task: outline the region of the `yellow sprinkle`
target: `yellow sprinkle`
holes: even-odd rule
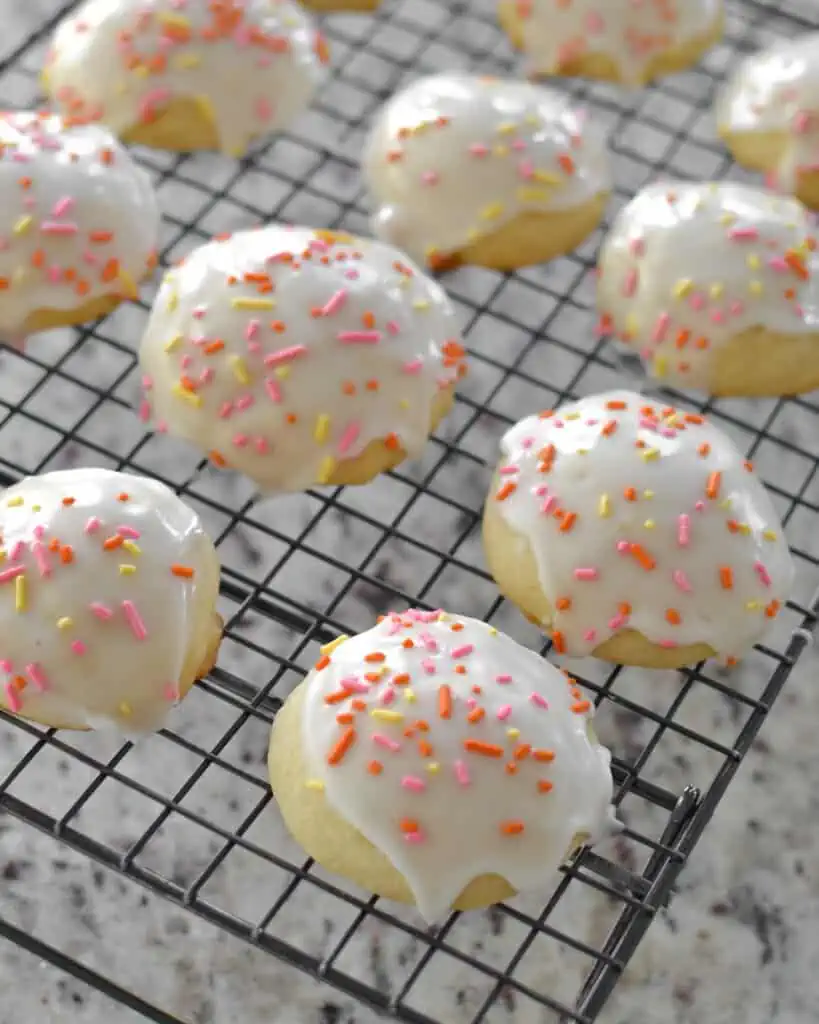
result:
[[[133,555],[138,556],[141,554],[141,550],[137,544],[131,540],[125,540],[122,545],[127,551]]]
[[[440,764],[436,762],[430,762],[425,765],[425,769],[429,774],[434,775],[439,773],[440,769]]]
[[[336,649],[349,639],[349,635],[342,634],[320,648],[320,653],[323,655],[329,655]]]
[[[135,565],[125,563],[119,565],[119,573],[122,575],[130,575],[136,573],[137,569]]]
[[[41,511],[41,507],[39,504],[36,504],[32,505],[32,510],[33,512],[37,512]]]
[[[24,498],[21,496],[15,496],[7,501],[7,507],[18,507],[24,505]]]
[[[165,352],[168,353],[172,352],[179,344],[183,340],[183,336],[180,334],[176,334],[165,344],[164,349]]]
[[[765,529],[762,534],[763,538],[768,541],[774,541],[778,538],[776,532],[770,529]]]
[[[33,223],[33,217],[30,215],[24,215],[19,218],[14,225],[13,232],[16,235],[22,235],[26,233]]]
[[[576,411],[566,413],[563,417],[564,420],[573,421],[579,419],[581,414]]]
[[[121,269],[118,275],[119,280],[123,286],[123,290],[127,297],[135,299],[138,297],[138,289],[134,280],[128,271]]]
[[[504,205],[498,202],[484,207],[480,212],[481,219],[487,220],[491,220],[501,216],[504,211]]]
[[[164,25],[174,28],[186,29],[190,27],[190,23],[189,19],[182,15],[174,12],[169,12],[161,11],[156,13],[156,18]]]
[[[651,519],[647,519],[643,524],[646,529],[654,529],[656,525],[655,521]]]
[[[288,366],[283,366],[275,368],[275,374],[278,379],[284,380],[289,376],[291,372],[291,368]]]
[[[551,172],[536,170],[532,176],[534,180],[542,184],[555,186],[560,185],[562,180],[560,176]]]
[[[668,361],[666,357],[657,355],[653,361],[653,372],[657,377],[661,378],[666,376],[668,367]]]
[[[318,482],[323,484],[329,482],[335,469],[336,465],[335,459],[331,456],[326,456],[322,461],[319,467],[318,474]]]
[[[270,310],[274,308],[274,304],[272,300],[259,297],[236,297],[231,300],[231,307],[238,310]]]
[[[417,299],[412,302],[413,308],[417,311],[425,311],[430,308],[430,304],[429,300],[423,299]]]
[[[746,610],[751,611],[755,611],[762,607],[762,603],[755,600],[747,601],[745,605]]]
[[[520,202],[527,203],[529,202],[534,203],[546,202],[550,196],[550,192],[544,188],[522,186],[517,189],[517,197]]]
[[[236,379],[243,385],[250,385],[252,380],[246,364],[243,358],[235,354],[231,354],[228,359]]]
[[[325,414],[320,414],[317,419],[314,431],[314,439],[317,444],[324,444],[327,440],[329,435],[330,421],[329,415]]]
[[[653,490],[646,490],[644,491],[643,492],[643,497],[650,500],[654,497],[655,493]]]
[[[718,502],[718,507],[722,509],[727,510],[732,507],[732,500],[730,497],[726,497]]]
[[[417,700],[415,693],[408,687],[403,690],[403,694],[405,699],[408,703],[415,703]]]
[[[517,740],[520,736],[520,731],[518,728],[513,727],[506,729],[506,734],[509,739],[513,740]]]
[[[636,314],[632,313],[627,316],[625,325],[627,333],[633,336],[638,335],[640,330],[640,321]]]
[[[673,294],[675,298],[682,299],[688,296],[693,289],[693,281],[689,278],[679,280],[673,287]]]
[[[25,611],[26,607],[26,579],[24,575],[15,578],[15,604],[17,613]]]
[[[755,254],[749,254],[746,259],[747,266],[752,270],[758,270],[761,268],[762,264],[761,258]]]
[[[658,448],[653,448],[645,450],[641,454],[641,456],[644,461],[651,461],[659,457],[660,451]]]
[[[171,390],[175,395],[198,409],[202,404],[202,400],[200,396],[184,388],[181,384],[178,383],[173,385]]]
[[[734,223],[736,219],[736,215],[731,213],[725,213],[720,216],[720,223],[725,226],[728,226]]]
[[[722,297],[724,293],[724,285],[720,283],[714,283],[709,289],[711,297],[716,300]]]
[[[738,528],[740,533],[745,536],[751,535],[752,531],[750,526],[745,523],[741,523]]]
[[[493,147],[493,153],[494,155],[502,158],[508,156],[510,152],[509,146],[502,144],[498,144]]]
[[[763,286],[761,281],[757,280],[752,280],[749,284],[748,288],[750,293],[755,296],[760,296],[763,292]]]
[[[451,621],[452,616],[448,613],[441,611],[439,614],[438,622],[446,622]]]
[[[401,712],[380,708],[375,708],[370,711],[370,715],[374,718],[380,721],[395,723],[401,722],[404,720],[404,716]]]
[[[517,130],[518,125],[514,122],[503,122],[498,125],[496,130],[498,134],[505,135],[514,134]]]
[[[497,628],[489,626],[489,631],[492,636],[497,636],[498,632]]]
[[[63,630],[72,628],[74,624],[73,619],[67,616],[57,619],[57,629]]]
[[[179,298],[178,293],[174,292],[168,297],[167,307],[168,311],[172,312],[175,311],[178,306]]]
[[[319,792],[323,792],[325,788],[325,785],[323,781],[319,779],[308,779],[305,783],[306,788]]]

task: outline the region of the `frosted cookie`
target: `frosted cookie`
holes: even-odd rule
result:
[[[0,707],[48,726],[83,730],[112,723],[131,734],[160,728],[168,711],[213,666],[221,637],[221,621],[215,613],[219,582],[219,566],[215,550],[197,515],[162,484],[148,479],[99,469],[79,469],[26,478],[0,495],[2,554],[0,566]]]
[[[592,397],[520,421],[503,436],[499,466],[484,511],[484,542],[489,568],[503,594],[551,634],[557,652],[655,668],[676,668],[715,655],[736,659],[762,638],[790,592],[795,570],[768,493],[728,437],[702,418],[622,390]]]
[[[319,81],[320,64],[327,59],[324,44],[299,4],[285,0],[87,0],[58,26],[46,63],[44,81],[49,96],[73,123],[103,122],[125,141],[178,151],[219,149],[231,155],[242,155],[253,140],[284,129],[309,103]]]
[[[155,267],[159,228],[159,213],[150,180],[108,132],[96,126],[67,129],[58,117],[33,113],[0,113],[0,338],[16,344],[29,334],[55,327],[80,323],[107,314],[124,299],[137,297],[137,285]]]
[[[602,247],[599,260],[598,304],[602,315],[601,328],[638,350],[653,375],[669,383],[701,388],[718,395],[773,395],[801,393],[819,387],[819,300],[813,227],[807,211],[796,201],[733,183],[673,183],[651,185],[641,192],[621,211]]]
[[[768,174],[773,185],[784,192],[793,193],[810,206],[819,208],[819,33],[809,33],[791,40],[783,40],[768,49],[744,59],[731,77],[717,103],[718,130],[739,163]]]
[[[310,229],[273,226],[202,245],[166,276],[139,352],[146,390],[142,412],[161,430],[183,437],[209,452],[214,462],[243,471],[267,491],[298,491],[315,484],[360,484],[409,457],[418,457],[431,431],[452,406],[454,384],[465,368],[455,314],[443,291],[392,247],[363,239]]]
[[[525,52],[535,75],[580,76],[607,80],[638,86],[660,77],[683,70],[694,64],[721,38],[723,23],[723,0],[554,0],[499,0],[499,19],[513,44]]]
[[[561,95],[533,84],[451,73],[421,78],[389,100],[378,116],[366,144],[363,169],[375,205],[374,232],[436,269],[443,269],[467,262],[504,270],[545,261],[575,248],[599,225],[611,185],[607,153],[600,137]]]
[[[273,790],[290,833],[320,865],[383,897],[414,904],[430,923],[451,909],[481,908],[552,880],[558,866],[581,844],[604,837],[615,829],[609,752],[597,743],[591,725],[592,706],[573,681],[540,657],[479,620],[437,612],[410,611],[386,616],[377,626],[352,638],[341,637],[323,649],[319,662],[278,713],[271,736],[269,766]]]

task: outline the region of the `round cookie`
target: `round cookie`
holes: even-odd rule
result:
[[[144,419],[152,415],[158,428],[188,439],[210,453],[214,462],[243,471],[267,491],[298,491],[315,484],[359,484],[421,452],[430,433],[452,405],[454,385],[465,368],[455,313],[443,291],[392,247],[368,240],[328,232],[274,225],[203,245],[166,276],[141,345],[140,359],[145,375]]]
[[[0,707],[47,726],[84,730],[113,724],[131,734],[159,729],[169,710],[215,662],[223,625],[215,611],[219,582],[219,566],[215,550],[197,515],[164,485],[150,479],[99,469],[79,469],[26,478],[0,495],[0,526],[3,556],[0,571]]]
[[[574,683],[552,665],[483,622],[462,616],[413,610],[384,617],[377,626],[352,638],[341,637],[326,647],[313,670],[288,699],[274,722],[268,758],[272,787],[290,833],[320,865],[381,896],[414,904],[430,923],[451,909],[478,909],[549,881],[559,866],[578,846],[615,831],[609,752],[597,742],[591,727],[591,705]]]
[[[714,655],[737,658],[763,637],[790,592],[795,570],[775,512],[766,490],[728,437],[701,417],[623,390],[588,398],[520,421],[504,435],[500,462],[484,511],[484,543],[489,568],[501,592],[550,634],[557,651],[572,656],[594,655],[609,661],[655,668],[678,668]]]
[[[377,116],[365,147],[363,170],[375,207],[374,232],[437,270],[468,263],[505,270],[549,260],[575,248],[596,228],[602,217],[612,182],[605,145],[583,115],[573,110],[563,96],[541,86],[456,72],[421,78],[391,98]]]
[[[102,122],[126,141],[182,152],[215,149],[240,157],[254,140],[285,128],[310,103],[320,78],[320,64],[327,59],[324,42],[299,4],[286,0],[87,0],[58,25],[45,67],[44,82],[47,93],[72,123]]]
[[[514,45],[528,56],[532,73],[537,76],[578,76],[618,82],[631,86],[639,86],[661,77],[684,70],[696,63],[722,36],[724,14],[721,0],[572,0],[499,0],[499,20]]]
[[[7,343],[20,344],[26,335],[55,327],[73,325],[107,314],[126,298],[137,298],[137,284],[154,270],[159,231],[159,213],[150,180],[109,132],[96,126],[67,128],[58,117],[35,112],[0,113],[0,337]]]
[[[794,194],[807,205],[819,209],[819,32],[802,34],[794,39],[778,41],[774,46],[745,58],[736,69],[718,99],[716,113],[719,131],[737,161],[745,166],[768,174],[772,186],[784,192]]]
[[[599,259],[598,302],[603,333],[612,333],[639,353],[651,374],[667,383],[704,389],[715,395],[788,395],[809,391],[819,386],[819,326],[814,313],[818,298],[813,224],[806,210],[796,201],[739,184],[670,182],[648,186],[623,208],[603,243]]]

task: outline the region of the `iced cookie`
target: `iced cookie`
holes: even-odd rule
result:
[[[323,42],[300,5],[289,0],[87,0],[58,26],[47,60],[44,79],[49,96],[72,123],[102,122],[127,142],[178,151],[219,149],[231,155],[243,155],[252,141],[284,129],[310,102],[320,77],[320,64],[327,59]]]
[[[275,720],[268,761],[274,793],[291,834],[322,866],[377,894],[415,905],[430,922],[452,909],[478,909],[553,880],[557,867],[581,844],[598,839],[614,830],[609,752],[598,743],[591,728],[592,707],[571,679],[537,655],[481,621],[439,612],[410,611],[388,615],[369,631],[328,644],[312,671],[289,698]]]
[[[455,382],[463,371],[463,350],[454,311],[442,290],[392,247],[368,240],[308,229],[273,226],[210,243],[196,250],[165,278],[141,345],[140,360],[146,375],[143,416],[211,453],[214,462],[243,471],[267,491],[298,491],[315,484],[361,484],[406,458],[419,456],[432,429],[451,408]]]
[[[499,0],[499,19],[514,45],[526,53],[533,74],[589,77],[638,86],[660,77],[683,70],[694,64],[721,38],[723,23],[723,0],[559,0]]]
[[[388,101],[376,119],[365,148],[363,171],[375,206],[374,232],[437,270],[469,262],[503,270],[545,261],[576,248],[600,223],[611,185],[608,159],[604,143],[582,114],[573,110],[564,97],[548,89],[523,82],[484,78],[457,72],[421,78]]]
[[[104,129],[93,126],[67,129],[58,117],[26,112],[0,114],[0,338],[9,343],[20,343],[26,335],[51,328],[82,323],[108,313],[126,298],[136,298],[138,285],[155,267],[160,215],[148,175],[134,163],[124,148]]]
[[[221,636],[221,621],[215,612],[219,583],[219,566],[215,550],[197,515],[165,486],[149,479],[98,469],[78,469],[27,478],[0,494],[0,529],[3,533],[0,575],[0,707],[47,726],[84,730],[112,723],[131,734],[160,728],[168,711],[214,663]]]
[[[739,184],[671,182],[648,186],[621,211],[603,244],[599,259],[598,303],[602,315],[601,328],[637,350],[654,376],[672,384],[701,388],[718,395],[786,395],[809,391],[819,386],[819,309],[814,232],[807,211],[796,201]]]
[[[501,458],[484,511],[484,543],[489,568],[503,594],[550,634],[557,651],[572,656],[594,655],[610,661],[659,668],[676,668],[713,656],[739,657],[764,635],[791,591],[794,569],[777,515],[764,487],[728,437],[702,418],[625,391],[591,397],[520,421],[503,437]]]
[[[720,133],[739,163],[769,175],[771,183],[781,191],[794,194],[809,206],[819,209],[819,33],[807,33],[791,40],[782,40],[770,48],[742,60],[717,102],[717,119]]]

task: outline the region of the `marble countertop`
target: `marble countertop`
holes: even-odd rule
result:
[[[460,404],[441,433],[477,459],[454,458],[440,469],[441,447],[433,444],[419,465],[331,503],[311,495],[259,503],[233,531],[221,508],[239,508],[253,496],[245,483],[223,474],[195,477],[187,492],[221,540],[219,552],[234,577],[260,582],[276,567],[273,586],[294,602],[333,614],[351,628],[365,628],[389,601],[390,587],[469,614],[485,615],[496,594],[483,579],[455,566],[435,576],[436,561],[411,538],[445,551],[458,539],[458,559],[466,566],[484,564],[471,519],[430,495],[416,500],[401,522],[408,540],[392,536],[376,552],[377,524],[399,514],[424,474],[438,493],[479,511],[503,418],[549,403],[550,388],[588,393],[612,385],[618,372],[593,334],[592,276],[570,258],[507,280],[480,270],[461,271],[447,279],[478,355]],[[805,1024],[815,1021],[819,990],[819,866],[813,778],[819,778],[817,657],[808,649],[680,880],[678,896],[657,919],[600,1019],[609,1024]],[[0,914],[190,1024],[274,1021],[278,1024],[366,1024],[379,1018],[356,1003],[6,815],[0,815]],[[367,223],[354,167],[362,136],[348,121],[371,115],[377,98],[401,82],[397,61],[431,70],[465,65],[464,39],[491,70],[510,65],[511,55],[491,23],[492,0],[470,0],[454,29],[442,0],[387,0],[381,18],[334,18],[331,31],[339,78],[291,135],[261,153],[257,169],[208,155],[185,161],[171,178],[166,154],[143,154],[157,178],[170,259],[190,249],[204,235],[255,223],[263,210],[321,226],[339,219],[355,231]],[[142,440],[141,426],[120,401],[95,402],[94,388],[112,388],[122,403],[135,397],[138,382],[129,358],[144,321],[143,309],[121,309],[75,352],[71,333],[38,338],[26,358],[0,351],[0,407],[23,403],[22,412],[0,417],[0,462],[15,473],[102,462],[101,448],[124,460]],[[618,188],[627,194],[649,178],[646,161],[666,161],[676,175],[741,177],[714,146],[707,102],[714,82],[738,51],[790,30],[786,18],[738,2],[731,4],[727,44],[716,48],[703,71],[677,76],[669,87],[626,98],[604,87],[579,87],[615,139]],[[266,727],[251,719],[226,738],[238,719],[236,708],[200,687],[180,707],[170,729],[183,743],[213,750],[260,782],[257,787],[213,765],[184,795],[183,805],[226,829],[236,829],[263,795]],[[817,501],[812,459],[819,458],[819,405],[815,396],[799,404],[719,402],[714,412],[745,449],[763,422],[770,436],[753,454],[784,515],[789,492]],[[0,1024],[137,1024],[134,1013],[0,940]],[[382,991],[394,991],[424,950],[414,938],[368,917],[337,966]],[[158,815],[159,806],[110,779],[99,786],[71,824],[93,839],[126,851]],[[351,908],[310,885],[301,885],[270,930],[312,956],[326,956],[355,917]],[[447,1024],[469,1024],[488,992],[485,979],[453,958],[436,955],[412,995],[411,1007]],[[96,775],[81,760],[44,746],[15,778],[8,792],[59,819]],[[284,660],[309,665],[313,648],[301,648],[299,635],[250,613],[237,622],[234,632],[278,657],[278,663],[228,638],[222,652],[222,667],[255,685],[265,685]],[[281,890],[284,873],[233,849],[200,894],[223,909],[255,921]],[[215,836],[174,815],[138,855],[137,863],[183,886],[192,883],[222,845]],[[118,768],[145,787],[170,797],[187,782],[200,760],[173,737],[155,736],[136,745]],[[664,735],[642,770],[648,779],[677,793],[688,782],[707,787],[721,761],[718,755],[679,733]],[[447,941],[499,969],[509,961],[527,931],[509,915],[492,911],[461,917]],[[700,683],[685,692],[677,721],[718,743],[733,745],[747,713],[716,688]],[[581,963],[542,938],[515,970],[521,982],[566,999],[576,992]],[[583,886],[571,885],[553,921],[574,936],[599,944],[612,921],[612,904]],[[139,446],[131,465],[182,483],[194,473],[196,456],[182,445],[157,437]],[[600,736],[628,761],[638,758],[651,734],[647,722],[607,707],[599,714]],[[674,674],[628,673],[617,680],[618,692],[663,714],[681,691]],[[0,73],[0,99],[9,106],[33,103],[42,44]],[[57,0],[28,0],[4,12],[3,52],[9,52],[55,9]],[[487,1024],[541,1024],[554,1019],[543,1008],[509,990],[491,1007]],[[247,829],[246,838],[301,863],[270,806]],[[0,722],[0,780],[32,749],[32,735]],[[729,680],[747,696],[760,696],[773,660],[756,653]],[[805,509],[796,509],[786,523],[792,546],[819,557],[819,531]],[[72,748],[104,762],[119,755],[115,737],[97,735],[60,737]],[[623,810],[630,826],[656,837],[662,823],[654,810],[628,798]],[[806,604],[819,582],[809,561],[800,558],[796,600]],[[605,854],[639,871],[640,846],[611,844]],[[515,614],[503,609],[495,621],[528,643],[536,639]],[[320,558],[340,552],[364,573],[356,580]],[[289,543],[320,512],[305,549],[289,555]],[[814,0],[783,0],[781,8],[818,16]],[[781,651],[799,616],[790,613],[772,644]],[[542,388],[505,373],[521,355],[523,368]],[[517,904],[535,917],[543,906],[542,892]],[[299,673],[286,669],[274,692],[287,694]],[[495,315],[473,322],[475,304],[488,304]],[[545,321],[548,335],[525,352],[524,346]],[[491,413],[471,418],[472,405],[489,401]],[[571,290],[572,302],[556,313],[557,297]],[[211,199],[211,188],[227,188],[231,198]],[[199,217],[199,234],[183,226]]]

